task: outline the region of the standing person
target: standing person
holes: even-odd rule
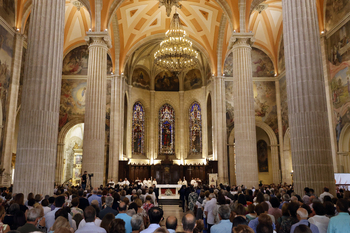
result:
[[[208,233],[210,233],[210,229],[215,223],[215,219],[214,210],[216,210],[216,204],[217,200],[215,195],[216,194],[212,193],[209,195],[209,199],[210,199],[205,205],[204,209],[204,213],[206,217],[208,226]]]
[[[185,215],[184,215],[182,219],[182,223],[183,229],[185,233],[192,233],[194,229],[196,226],[196,219],[194,215],[190,213],[189,213]]]
[[[183,212],[185,212],[185,190],[186,186],[184,185],[182,185],[181,189],[179,191],[180,196],[180,200],[182,205]]]
[[[174,216],[169,216],[166,220],[166,227],[169,232],[170,233],[176,233],[177,223],[177,218]]]
[[[49,212],[44,216],[45,218],[45,224],[48,231],[53,225],[55,221],[55,214],[58,210],[62,209],[63,206],[65,202],[65,197],[63,196],[58,196],[55,200],[55,209]],[[71,227],[73,227],[72,218],[72,217],[69,213],[68,215],[68,219]]]
[[[26,216],[27,218],[27,222],[23,226],[18,228],[17,230],[22,233],[26,233],[40,231],[36,226],[40,216],[40,209],[36,208],[33,208],[28,211]]]
[[[89,206],[85,208],[84,213],[84,218],[86,222],[86,224],[75,232],[78,233],[85,233],[89,232],[100,233],[106,233],[106,230],[103,228],[96,226],[94,222],[96,218],[96,211],[94,207],[90,206]]]
[[[232,223],[230,220],[231,211],[229,207],[226,205],[221,205],[218,210],[219,219],[221,220],[219,223],[211,227],[211,232],[214,233],[230,232],[232,228]]]
[[[106,214],[111,213],[114,215],[114,216],[118,214],[118,211],[114,210],[112,207],[114,200],[114,198],[110,196],[107,196],[105,201],[106,205],[106,207],[100,212],[99,217],[101,219],[103,219]]]
[[[126,214],[127,208],[127,206],[125,202],[120,202],[118,210],[120,212],[114,217],[117,219],[122,219],[125,223],[125,233],[130,233],[132,232],[131,221],[132,216],[131,218],[130,216]]]
[[[153,233],[156,229],[160,227],[159,223],[163,218],[163,210],[157,207],[152,207],[148,212],[150,224],[147,229],[144,230],[140,232],[143,233]]]
[[[309,227],[311,229],[312,233],[319,233],[318,227],[313,224],[311,224],[308,220],[308,214],[307,210],[303,208],[299,208],[297,211],[297,217],[299,221],[299,222],[292,225],[290,232],[293,233],[294,233],[295,228],[300,225],[305,225]]]
[[[87,171],[84,171],[84,175],[83,173],[81,181],[82,183],[82,189],[85,190],[86,189],[87,179]]]
[[[329,218],[325,216],[326,212],[324,207],[322,203],[318,202],[314,202],[316,203],[313,203],[313,210],[314,210],[316,215],[308,219],[308,221],[312,224],[316,225],[318,228],[320,233],[327,233],[327,230],[330,219]]]
[[[338,200],[336,204],[336,208],[339,214],[338,215],[331,218],[328,225],[327,233],[336,233],[340,232],[345,233],[349,233],[350,231],[350,217],[348,212],[349,204],[348,200],[343,198]]]

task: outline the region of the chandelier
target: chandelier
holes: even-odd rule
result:
[[[172,72],[179,72],[184,69],[189,68],[193,68],[198,62],[198,52],[192,48],[192,42],[185,38],[186,34],[186,31],[182,29],[178,13],[175,13],[172,20],[170,25],[170,29],[165,33],[165,38],[160,44],[160,49],[154,53],[155,64],[159,67],[168,70]]]

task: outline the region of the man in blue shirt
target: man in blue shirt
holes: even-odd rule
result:
[[[350,217],[348,212],[349,204],[348,200],[342,198],[338,200],[336,204],[336,208],[339,214],[336,216],[331,218],[328,226],[327,233],[339,233],[337,232],[346,233],[350,233]]]
[[[229,218],[230,218],[231,211],[229,207],[225,205],[221,205],[218,210],[219,217],[221,221],[217,224],[212,226],[211,229],[211,233],[216,233],[231,232],[232,228],[232,223]]]
[[[132,232],[131,219],[133,218],[126,214],[127,206],[125,202],[121,202],[120,201],[119,206],[118,210],[119,212],[115,217],[115,219],[120,219],[124,220],[125,224],[125,233],[130,233]]]
[[[89,203],[91,206],[91,202],[94,200],[97,200],[99,204],[99,208],[101,209],[102,205],[101,197],[97,195],[98,193],[98,192],[97,188],[94,188],[93,192],[92,190],[92,194],[88,199]]]
[[[312,224],[307,220],[308,218],[308,214],[307,210],[303,208],[299,208],[297,211],[297,217],[299,220],[300,221],[292,225],[290,233],[294,233],[295,228],[300,225],[305,225],[309,227],[311,229],[312,233],[319,233],[318,227],[316,225]]]

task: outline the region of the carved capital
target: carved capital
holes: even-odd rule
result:
[[[107,49],[111,48],[112,47],[110,35],[109,37],[108,32],[87,32],[87,37],[86,35],[85,40],[89,46],[90,47],[104,47]]]
[[[255,41],[254,34],[252,33],[233,33],[231,37],[230,43],[232,44],[232,49],[242,47],[251,47]]]

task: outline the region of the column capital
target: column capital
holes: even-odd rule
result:
[[[111,39],[108,33],[109,32],[86,32],[87,36],[85,37],[85,41],[88,43],[89,47],[93,46],[102,47],[106,47],[106,49],[112,48]]]
[[[242,47],[246,47],[249,46],[250,48],[255,41],[254,34],[252,33],[233,33],[231,37],[230,42],[233,46],[232,49]]]

